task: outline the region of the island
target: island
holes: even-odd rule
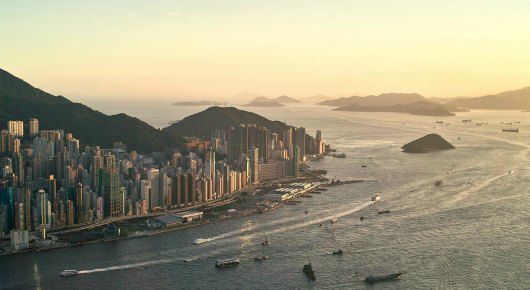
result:
[[[220,106],[225,106],[229,104],[227,102],[223,102],[203,101],[178,101],[180,102],[175,102],[171,105],[176,106],[211,106],[215,105]]]
[[[253,101],[243,106],[250,107],[279,107],[286,106],[276,101]]]
[[[409,143],[402,147],[404,153],[430,153],[430,152],[454,149],[455,147],[439,135],[437,134],[429,134]]]
[[[388,106],[364,106],[356,104],[340,107],[333,110],[339,111],[362,112],[387,112],[408,113],[414,115],[433,116],[437,116],[441,117],[446,116],[455,116],[455,114],[449,111],[442,106],[437,104],[423,101],[413,102],[415,103],[405,104],[399,104]]]

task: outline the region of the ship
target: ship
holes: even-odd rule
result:
[[[76,270],[63,270],[59,275],[62,277],[74,276],[79,274],[80,273]]]
[[[399,272],[399,273],[390,274],[386,275],[376,276],[370,276],[366,277],[364,281],[367,283],[372,284],[379,282],[389,281],[398,280],[403,273]]]
[[[390,210],[382,210],[384,211],[379,211],[378,214],[389,214],[390,212]]]
[[[303,268],[303,272],[310,278],[313,280],[315,280],[316,279],[314,271],[313,271],[311,262],[309,260],[308,264],[305,264]]]
[[[514,128],[506,128],[502,130],[504,132],[508,132],[519,133],[519,129],[518,128],[512,129]]]
[[[342,255],[343,253],[344,252],[340,249],[337,250],[332,252],[333,255]]]
[[[269,244],[269,243],[268,239],[264,239],[266,240],[262,241],[261,245],[268,246]]]
[[[436,186],[440,186],[443,185],[443,181],[441,180],[437,181],[435,184]]]
[[[215,267],[220,268],[231,266],[235,266],[239,265],[240,261],[238,258],[231,258],[227,259],[218,259],[215,265]]]
[[[377,194],[371,198],[371,201],[374,202],[379,201],[381,200],[381,196],[378,194]]]
[[[338,221],[339,220],[335,217],[336,218],[332,218],[330,221],[331,225],[332,224]]]
[[[199,238],[199,239],[194,240],[193,243],[195,245],[197,245],[208,242],[208,239]]]
[[[264,255],[260,256],[256,257],[255,256],[254,261],[261,262],[259,261],[263,261],[267,259],[268,259],[268,257]]]

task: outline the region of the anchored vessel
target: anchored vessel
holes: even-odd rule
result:
[[[377,194],[371,198],[371,201],[375,202],[381,200],[381,196],[378,194]]]
[[[386,275],[376,276],[370,276],[366,277],[364,281],[367,283],[371,284],[379,282],[387,281],[398,280],[403,273],[399,272],[399,273],[390,274]]]
[[[309,260],[308,264],[305,264],[303,268],[303,272],[310,278],[313,280],[315,280],[316,279],[315,274],[312,268],[311,262]]]
[[[62,271],[59,275],[62,277],[74,276],[79,274],[80,273],[76,270],[66,270]]]
[[[231,258],[227,259],[218,259],[215,265],[218,268],[226,267],[230,266],[234,266],[239,265],[240,261],[238,258]]]

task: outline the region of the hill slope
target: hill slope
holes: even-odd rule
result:
[[[323,105],[338,107],[342,107],[356,104],[362,106],[368,107],[373,106],[392,106],[400,104],[405,104],[412,103],[420,101],[427,101],[427,99],[420,95],[415,93],[410,94],[404,93],[384,93],[386,94],[375,95],[371,95],[364,97],[355,96],[324,101],[318,104]]]
[[[212,130],[219,129],[227,129],[232,126],[237,126],[240,124],[255,124],[269,128],[273,132],[280,134],[289,127],[289,126],[282,122],[278,121],[272,121],[254,113],[242,110],[232,107],[211,107],[203,111],[187,117],[182,120],[163,129],[163,131],[172,134],[177,137],[192,136],[209,136]]]
[[[471,109],[493,109],[516,110],[526,110],[530,109],[530,87],[526,87],[518,90],[507,91],[494,95],[489,95],[481,97],[464,99],[452,101],[447,103],[449,105],[461,107]]]
[[[427,153],[435,151],[454,149],[455,147],[439,135],[437,134],[429,134],[409,143],[404,145],[402,148],[404,153]]]
[[[124,114],[113,115],[109,116],[78,103],[74,103],[61,96],[54,96],[32,86],[26,82],[10,74],[4,70],[0,70],[0,126],[5,128],[7,120],[23,120],[26,124],[29,119],[34,117],[39,119],[41,129],[63,129],[67,132],[71,132],[84,145],[100,145],[104,147],[110,147],[114,141],[122,141],[131,149],[146,153],[163,150],[168,147],[176,145],[179,140],[169,134],[156,129],[142,121]]]

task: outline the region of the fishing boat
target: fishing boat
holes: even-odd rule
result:
[[[218,259],[215,265],[215,267],[220,268],[239,265],[240,261],[238,258],[231,258],[227,259]]]
[[[312,268],[312,265],[310,261],[308,261],[308,264],[305,264],[303,267],[303,271],[307,276],[313,280],[317,279],[316,278],[315,274]],[[309,258],[307,259],[309,260]]]
[[[62,277],[74,276],[79,274],[79,271],[75,270],[70,270],[66,269],[68,270],[63,270],[59,275]]]
[[[342,255],[343,253],[344,252],[340,249],[337,250],[332,252],[333,255]]]
[[[386,275],[376,276],[370,276],[366,277],[364,281],[369,284],[373,284],[379,282],[389,281],[398,280],[403,273],[399,272],[399,273],[390,274]]]

